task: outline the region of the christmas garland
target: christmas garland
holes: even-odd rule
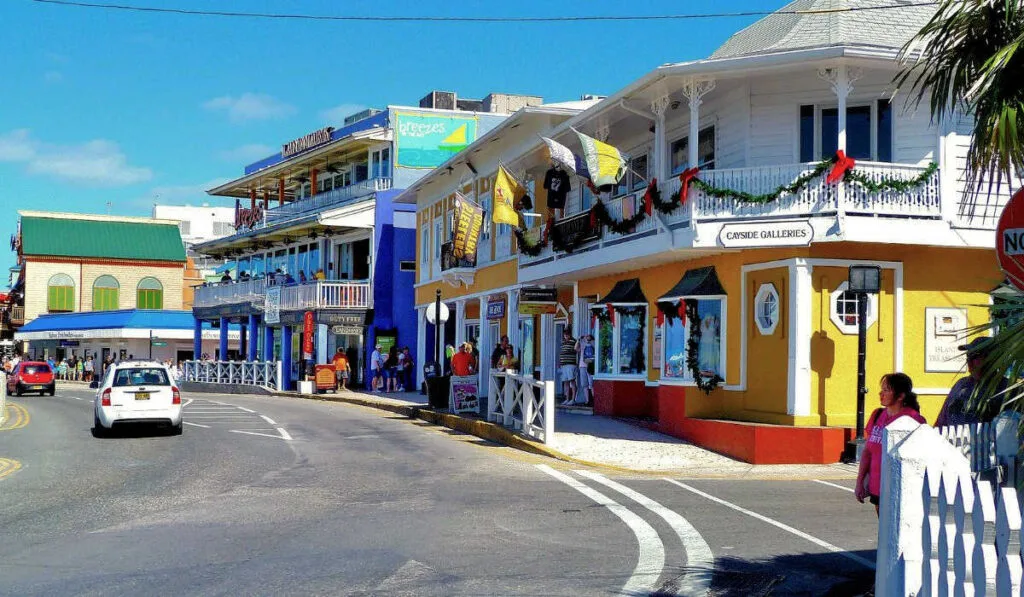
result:
[[[673,192],[668,201],[662,200],[656,179],[651,181],[643,197],[644,207],[631,217],[620,220],[614,219],[603,202],[599,198],[590,211],[591,227],[602,225],[619,234],[627,234],[654,211],[667,215],[685,205],[690,184],[706,196],[718,199],[730,199],[741,203],[765,204],[777,201],[782,195],[798,193],[814,180],[829,171],[828,182],[842,182],[859,185],[871,193],[892,191],[905,192],[923,185],[934,175],[939,165],[932,161],[923,172],[911,179],[884,177],[878,182],[855,170],[853,159],[847,157],[840,151],[834,157],[821,161],[810,171],[798,177],[792,183],[780,185],[768,193],[756,194],[713,186],[697,177],[698,169],[688,169],[680,175],[681,189]],[[529,256],[537,256],[550,241],[555,249],[571,253],[584,243],[579,235],[568,242],[562,239],[553,221],[549,221],[546,232],[540,242],[532,244],[525,239],[525,230],[513,228],[521,252]],[[596,196],[597,192],[590,180],[586,182]]]
[[[685,311],[691,329],[687,344],[687,365],[693,377],[697,388],[707,395],[717,388],[720,382],[725,381],[717,373],[707,376],[703,375],[699,367],[698,355],[700,342],[702,335],[697,307],[697,300],[687,298],[685,302]]]

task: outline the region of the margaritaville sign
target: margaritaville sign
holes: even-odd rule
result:
[[[301,152],[330,142],[334,127],[324,127],[287,143],[282,146],[282,157],[287,157]]]

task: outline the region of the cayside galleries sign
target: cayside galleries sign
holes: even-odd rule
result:
[[[286,158],[296,154],[325,144],[331,141],[331,135],[335,127],[328,126],[305,135],[282,145],[281,156]]]
[[[814,231],[810,223],[806,220],[792,221],[743,223],[724,224],[719,235],[719,244],[724,247],[734,248],[747,247],[809,246],[813,238]]]

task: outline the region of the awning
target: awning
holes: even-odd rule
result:
[[[685,297],[706,296],[722,296],[726,293],[717,276],[714,266],[708,266],[696,269],[687,270],[677,284],[665,294],[659,298],[657,302],[675,302]]]
[[[131,309],[127,310],[49,314],[41,315],[20,328],[14,339],[23,340],[86,339],[105,338],[149,338],[151,332],[153,337],[164,339],[188,339],[193,337],[195,320],[191,312],[185,311]],[[207,323],[203,324],[203,337],[207,338],[211,334],[220,335]],[[239,334],[237,324],[229,327],[229,338],[237,338]]]
[[[594,308],[599,308],[603,305],[608,304],[647,304],[647,300],[641,289],[639,279],[634,278],[617,282],[610,292],[599,300],[600,305],[595,306]]]

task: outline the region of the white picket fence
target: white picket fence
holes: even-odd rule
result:
[[[528,376],[516,375],[504,372],[491,371],[488,387],[488,405],[487,420],[520,430],[525,435],[539,440],[544,443],[550,442],[554,436],[555,397],[553,381],[538,381]]]
[[[255,385],[279,390],[282,375],[281,361],[260,361],[254,362],[232,361],[185,361],[183,369],[183,380],[190,382],[225,384]]]
[[[904,417],[892,422],[884,431],[880,514],[875,594],[881,596],[1020,596],[1023,571],[1020,535],[1022,512],[1021,499],[1010,482],[1016,477],[1018,440],[1016,416],[1000,417],[993,425],[939,430]],[[1012,473],[997,475],[1004,487],[981,478],[1002,462]]]

